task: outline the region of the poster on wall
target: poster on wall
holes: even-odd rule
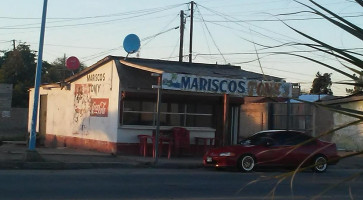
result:
[[[201,76],[185,74],[169,73],[162,73],[162,89],[185,91],[196,92],[212,93],[225,94],[232,94],[238,96],[254,96],[277,97],[292,97],[292,84],[284,82],[264,81],[255,80],[239,79],[233,79],[217,77]]]
[[[109,99],[107,98],[91,98],[91,103],[90,116],[95,117],[108,117],[108,111]]]

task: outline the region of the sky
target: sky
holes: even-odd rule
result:
[[[286,54],[276,54],[276,52],[295,52],[328,63],[340,69],[347,71],[341,64],[340,60],[300,46],[287,46],[282,44],[294,42],[310,43],[312,42],[292,30],[288,25],[336,47],[350,49],[362,54],[363,50],[362,42],[328,22],[308,12],[300,12],[310,10],[305,6],[292,0],[196,0],[194,10],[192,62],[227,64],[240,66],[245,70],[285,78],[286,82],[300,83],[303,90],[309,91],[316,72],[332,73],[333,83],[349,79],[331,70],[307,60]],[[52,62],[57,58],[75,56],[87,66],[90,66],[108,55],[121,56],[128,55],[123,48],[123,40],[129,34],[137,34],[141,41],[141,47],[139,51],[129,57],[170,60],[178,60],[179,51],[180,23],[180,11],[184,9],[185,17],[184,43],[183,48],[184,61],[188,62],[190,23],[190,1],[137,0],[133,1],[113,0],[48,0],[46,26],[44,43],[43,60]],[[41,19],[44,0],[0,0],[0,50],[12,50],[14,39],[16,44],[27,43],[33,51],[38,51]],[[342,16],[358,26],[363,28],[363,8],[352,0],[316,0],[320,4]],[[335,95],[346,95],[345,88],[350,88],[344,85],[333,84],[332,89]],[[308,0],[299,0],[302,4],[311,5]],[[276,48],[265,48],[272,45]]]

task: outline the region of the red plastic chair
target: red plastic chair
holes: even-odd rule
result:
[[[140,155],[143,155],[145,157],[147,154],[148,144],[147,146],[148,142],[148,138],[152,139],[152,137],[148,135],[140,135],[136,136],[138,137],[140,142],[139,145],[139,151]]]
[[[190,134],[188,130],[184,128],[180,127],[175,127],[172,129],[174,140],[174,150],[175,154],[179,156],[185,152],[190,153]]]
[[[159,140],[159,146],[158,144],[159,150],[159,156],[162,155],[163,145],[168,145],[168,159],[170,159],[171,155],[172,148],[173,144],[173,139],[172,141],[171,135],[168,131],[162,130],[164,131],[160,131]],[[153,143],[153,156],[155,159],[155,138],[156,132],[157,131],[153,130],[153,137],[152,135]]]

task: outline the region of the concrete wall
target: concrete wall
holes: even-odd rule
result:
[[[325,108],[314,106],[312,107],[313,119],[313,131],[312,136],[318,136],[327,132],[333,129],[334,127],[334,112]],[[332,141],[333,134],[329,134],[329,135],[324,136],[320,139],[327,141]]]
[[[56,135],[63,139],[66,138],[73,138],[84,139],[84,141],[104,141],[113,143],[117,143],[117,136],[119,105],[119,80],[117,70],[113,61],[111,61],[93,71],[77,80],[71,83],[70,87],[58,88],[52,88],[42,87],[40,90],[40,95],[47,95],[47,106],[46,135]],[[33,88],[30,93],[29,110],[32,110],[33,98]],[[29,120],[28,125],[29,131],[31,121]],[[39,125],[36,130],[39,131]],[[29,119],[31,118],[29,113]]]
[[[268,129],[268,103],[250,103],[248,104],[243,104],[241,107],[240,113],[239,130],[239,136],[240,138],[244,138],[249,136],[259,131],[266,130]]]
[[[27,122],[28,108],[11,108],[12,96],[12,90],[13,84],[0,84],[0,140],[4,139],[5,140],[18,139],[25,138],[27,131]]]
[[[356,125],[352,125],[336,132],[333,136],[332,141],[336,143],[338,147],[344,149],[348,150],[361,151],[363,150],[363,124],[361,123],[360,123]],[[347,123],[357,120],[358,119],[350,117],[338,113],[334,113],[334,117],[335,127],[336,128]],[[361,111],[363,111],[363,101],[356,101],[350,103],[342,104],[342,107],[345,108]]]
[[[5,116],[0,116],[0,137],[7,139],[23,137],[25,138],[27,131],[27,125],[28,109],[26,108],[11,108],[8,113],[10,114]]]
[[[13,85],[11,84],[0,84],[0,112],[6,111],[10,111],[12,99],[12,89]],[[0,114],[2,114],[1,112]]]

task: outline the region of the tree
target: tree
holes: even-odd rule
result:
[[[35,52],[30,50],[29,46],[23,43],[18,45],[16,49],[9,51],[5,52],[1,59],[0,74],[0,83],[6,83],[13,84],[13,96],[12,107],[28,107],[28,89],[34,85],[34,81],[36,65],[35,59],[36,57]]]
[[[67,78],[71,76],[76,73],[77,73],[85,68],[85,66],[82,62],[77,70],[71,71],[66,68],[66,57],[64,56],[65,57],[60,57],[55,59],[51,64],[47,63],[44,65],[42,74],[43,76],[42,81],[43,79],[43,83],[50,83],[61,82],[65,80]]]
[[[361,73],[359,76],[359,79],[358,79],[354,81],[357,84],[355,85],[354,85],[353,89],[346,88],[346,93],[350,95],[359,93],[363,91],[363,88],[360,83],[362,83],[363,81],[363,77]],[[353,74],[353,76],[358,78],[356,74]],[[363,71],[361,72],[362,74],[363,72]]]
[[[29,88],[34,87],[35,76],[36,68],[36,56],[35,51],[32,51],[29,46],[24,43],[20,43],[14,50],[8,51],[3,51],[4,55],[0,57],[0,83],[6,83],[13,84],[13,90],[12,107],[28,107],[28,92]],[[43,60],[42,67],[41,84],[49,83],[53,83],[60,82],[85,68],[84,64],[81,64],[80,68],[72,72],[65,68],[65,58],[57,58],[53,63],[49,63]]]
[[[322,76],[320,72],[317,72],[316,77],[313,82],[312,87],[310,91],[311,94],[325,94],[332,95],[333,93],[331,89],[332,82],[331,77],[331,73],[324,73]]]

